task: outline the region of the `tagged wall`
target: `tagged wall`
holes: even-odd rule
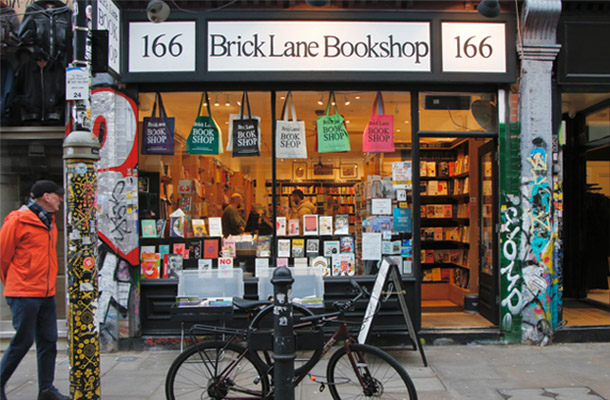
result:
[[[133,337],[139,333],[139,278],[137,170],[137,108],[134,101],[121,92],[108,88],[100,88],[92,91],[92,110],[93,132],[101,141],[100,160],[97,164],[98,184],[98,232],[101,242],[98,255],[99,291],[100,350],[105,352],[118,350],[118,341],[120,337]]]

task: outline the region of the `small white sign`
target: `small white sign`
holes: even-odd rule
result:
[[[97,4],[97,29],[102,30],[108,30],[108,66],[117,73],[120,72],[120,10],[112,0],[98,0],[94,3]]]
[[[66,100],[83,100],[88,98],[89,90],[89,73],[88,68],[78,67],[68,67],[66,70]]]
[[[196,23],[192,20],[182,22],[165,22],[161,23],[141,22],[130,22],[129,27],[129,72],[188,72],[197,70],[195,60],[196,52]]]
[[[506,23],[477,23],[443,22],[442,27],[442,66],[443,72],[472,72],[495,73],[506,73]]]
[[[375,198],[377,199],[372,199],[372,215],[392,215],[392,200],[389,198],[383,198],[379,199]]]

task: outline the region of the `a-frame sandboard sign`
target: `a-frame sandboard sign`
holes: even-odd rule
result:
[[[384,258],[379,269],[367,308],[364,316],[363,323],[358,335],[358,343],[365,343],[367,338],[375,316],[378,312],[379,300],[384,295],[397,295],[399,302],[407,327],[410,338],[413,344],[413,350],[419,349],[424,366],[427,367],[427,362],[422,344],[412,322],[405,297],[406,291],[404,290],[398,268],[395,264],[391,264],[386,258]],[[389,293],[383,292],[383,289],[390,278],[394,286],[394,291]]]

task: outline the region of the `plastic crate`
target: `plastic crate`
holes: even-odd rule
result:
[[[197,296],[201,298],[220,297],[231,298],[235,296],[239,297],[243,297],[244,292],[243,275],[243,271],[238,268],[227,270],[221,270],[215,269],[202,271],[192,270],[185,270],[179,273],[178,292],[178,296]]]
[[[289,267],[293,277],[294,281],[292,285],[292,299],[318,298],[323,300],[324,296],[324,283],[323,279],[324,273],[324,268],[318,267]],[[271,267],[258,267],[256,270],[256,276],[258,279],[258,294],[259,300],[266,300],[273,296],[274,292],[274,287],[271,281],[275,268]]]

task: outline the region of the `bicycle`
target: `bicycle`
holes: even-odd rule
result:
[[[417,391],[406,370],[390,355],[377,347],[358,343],[350,335],[344,315],[366,292],[352,280],[359,293],[355,297],[343,303],[334,303],[338,311],[315,315],[307,308],[295,305],[296,314],[294,326],[296,331],[310,336],[305,341],[311,344],[313,352],[302,366],[296,367],[293,383],[295,387],[309,375],[313,381],[320,383],[320,392],[327,386],[333,399],[366,398],[417,400]],[[273,399],[273,371],[273,363],[268,355],[271,339],[264,328],[259,328],[259,324],[273,312],[273,305],[268,305],[258,312],[247,329],[222,328],[205,325],[196,325],[191,328],[192,333],[208,333],[231,336],[228,340],[211,340],[197,343],[184,350],[173,362],[167,374],[165,386],[167,400],[186,399]],[[326,370],[326,382],[308,373],[333,346],[340,341],[344,342],[330,357]],[[321,328],[330,323],[335,323],[339,326],[330,338],[324,342]],[[259,307],[269,302],[241,302],[236,299],[237,304],[248,309]],[[300,340],[297,333],[297,347]]]

